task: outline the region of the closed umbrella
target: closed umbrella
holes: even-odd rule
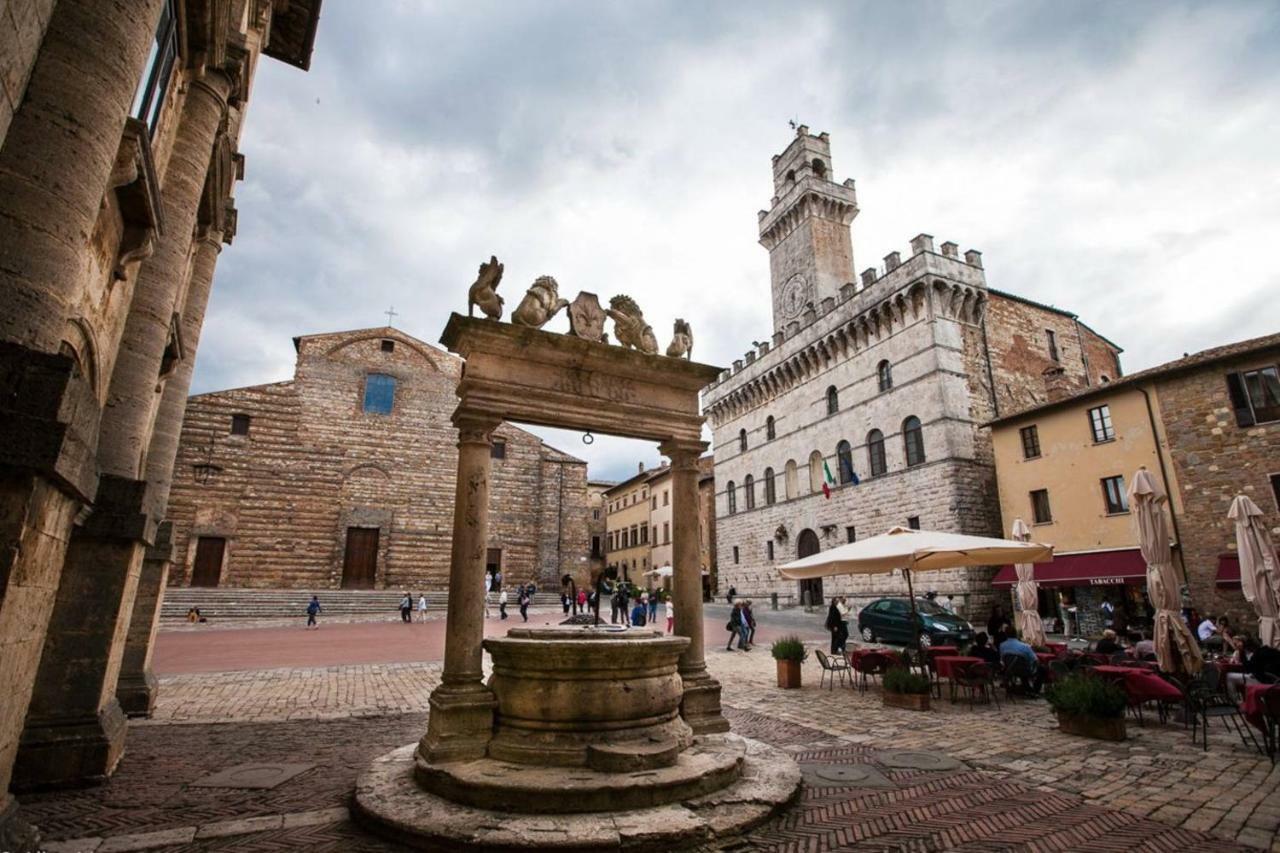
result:
[[[1275,647],[1280,641],[1280,624],[1276,621],[1280,611],[1280,573],[1277,569],[1276,553],[1268,531],[1262,522],[1263,513],[1249,497],[1240,494],[1232,501],[1227,517],[1235,522],[1242,591],[1259,615],[1259,639],[1265,645]]]
[[[1014,566],[1017,578],[1016,594],[1020,609],[1016,618],[1018,631],[1024,641],[1034,646],[1044,646],[1046,642],[1042,620],[1038,612],[1038,586],[1034,578],[1034,569],[1031,563],[1018,563]],[[1021,518],[1016,518],[1012,526],[1012,540],[1029,543],[1031,531]]]
[[[1193,675],[1200,672],[1203,662],[1199,647],[1179,613],[1180,601],[1177,578],[1174,572],[1168,532],[1163,509],[1167,497],[1148,470],[1143,466],[1133,477],[1129,490],[1130,504],[1142,554],[1147,566],[1147,586],[1149,599],[1156,610],[1153,637],[1158,663],[1161,669],[1170,672],[1181,670]]]

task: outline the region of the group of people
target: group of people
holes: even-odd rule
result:
[[[733,650],[735,639],[738,643],[737,648],[742,651],[748,651],[753,647],[756,624],[750,598],[734,602],[726,626],[729,636],[726,651]]]
[[[415,609],[414,597],[406,590],[400,599],[399,606],[400,615],[403,623],[409,624],[415,621],[413,616]],[[427,600],[425,594],[420,594],[417,598],[416,604],[417,622],[426,622]]]

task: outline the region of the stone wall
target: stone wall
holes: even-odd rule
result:
[[[1234,524],[1226,517],[1232,499],[1239,494],[1248,495],[1261,509],[1274,538],[1280,542],[1280,513],[1269,477],[1280,472],[1280,421],[1240,428],[1237,424],[1227,392],[1226,373],[1280,363],[1280,346],[1254,354],[1223,361],[1200,369],[1155,380],[1156,395],[1170,460],[1180,484],[1182,511],[1178,520],[1192,603],[1201,613],[1230,613],[1236,625],[1244,621],[1256,624],[1252,610],[1237,587],[1220,589],[1214,584],[1219,556],[1237,551]]]
[[[450,421],[461,364],[453,357],[392,329],[300,337],[295,380],[199,395],[189,400],[168,511],[178,557],[171,583],[189,584],[199,536],[219,536],[228,539],[221,585],[253,587],[334,588],[341,586],[347,527],[379,527],[376,587],[441,590],[447,587],[457,458],[456,431]],[[505,443],[505,458],[491,460],[490,548],[502,548],[502,570],[513,581],[537,580],[544,587],[556,581],[561,571],[585,567],[588,548],[585,463],[545,446],[535,435],[505,424],[494,435]],[[392,374],[397,380],[392,414],[368,414],[362,407],[368,373]],[[196,482],[196,466],[211,461],[221,468],[207,485]],[[235,413],[251,417],[248,436],[231,435],[230,424]],[[394,341],[392,352],[383,352],[383,341]]]

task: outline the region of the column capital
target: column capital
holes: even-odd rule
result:
[[[458,446],[465,444],[481,444],[488,446],[492,443],[492,432],[503,422],[492,414],[475,412],[458,409],[453,414],[452,421],[459,432]]]
[[[671,459],[672,470],[691,469],[696,468],[698,460],[707,449],[709,443],[698,440],[680,439],[670,439],[659,444],[659,452]]]

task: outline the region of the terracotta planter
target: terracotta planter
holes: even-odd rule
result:
[[[776,660],[778,687],[786,689],[796,689],[801,687],[801,661],[791,660]]]
[[[919,711],[928,711],[930,707],[930,694],[907,694],[882,691],[883,706],[893,707]]]
[[[1126,729],[1124,717],[1110,718],[1104,718],[1057,713],[1059,728],[1062,732],[1074,735],[1110,741],[1122,741],[1126,739]]]

